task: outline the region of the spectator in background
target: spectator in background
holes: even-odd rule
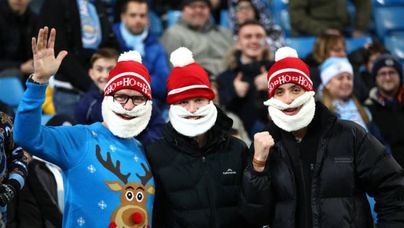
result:
[[[170,105],[169,114],[170,121],[166,126],[164,132],[164,138],[146,148],[146,154],[151,166],[156,183],[156,195],[153,219],[153,228],[168,227],[172,228],[183,227],[251,227],[246,224],[238,208],[242,173],[246,163],[248,148],[242,141],[231,136],[230,131],[233,122],[217,107],[213,103],[214,93],[211,87],[207,73],[199,64],[194,62],[191,51],[182,47],[171,53],[170,59],[174,67],[169,76],[167,84],[167,101]]]
[[[260,0],[230,0],[229,3],[229,19],[230,25],[233,29],[233,30],[236,35],[240,25],[247,21],[256,20],[260,22],[264,27],[266,31],[268,44],[271,51],[273,53],[279,48],[283,46],[285,42],[283,32],[280,26],[275,24],[272,20],[268,1]]]
[[[353,68],[347,58],[331,57],[324,61],[320,68],[321,70],[321,74],[322,84],[317,94],[322,103],[340,119],[353,121],[361,126],[372,134],[381,141],[383,142],[379,128],[372,122],[372,117],[370,113],[353,94],[354,82],[353,78],[354,76]]]
[[[331,32],[327,32],[320,35],[317,39],[315,43],[313,48],[313,52],[306,57],[305,61],[309,66],[312,80],[314,84],[314,88],[317,89],[322,83],[319,66],[328,58],[333,57],[346,58],[347,56],[345,40],[344,36],[337,32],[335,33]],[[365,90],[363,83],[357,73],[354,70],[354,92],[358,99],[362,102],[366,99],[368,95]]]
[[[220,102],[227,110],[232,112],[239,116],[244,124],[244,126],[251,138],[257,132],[263,129],[269,120],[264,103],[267,94],[266,90],[267,82],[266,78],[267,68],[272,64],[271,60],[271,53],[265,41],[266,33],[264,28],[259,22],[253,21],[248,21],[240,25],[237,35],[236,48],[228,57],[227,70],[217,77],[217,82],[219,86]]]
[[[101,48],[94,53],[90,61],[91,65],[89,70],[89,74],[94,84],[88,92],[82,96],[75,109],[75,118],[79,124],[92,124],[96,122],[103,122],[102,109],[102,103],[104,99],[103,91],[109,77],[109,73],[116,65],[118,58],[118,54],[114,49],[106,48]],[[165,122],[159,109],[156,104],[153,104],[152,115],[149,123],[145,130],[136,137],[143,145],[145,145],[161,138],[163,129]]]
[[[351,26],[350,17],[348,10],[348,0],[289,0],[289,12],[292,29],[292,34],[296,36],[301,35],[308,35],[317,36],[325,32],[341,32],[345,33],[349,31],[349,26],[354,30],[349,34],[355,37],[362,36],[366,30],[371,18],[371,0],[354,0],[356,14],[354,24]]]
[[[88,75],[89,61],[93,53],[100,47],[110,47],[119,48],[102,4],[99,0],[92,1],[82,0],[73,1],[65,0],[45,0],[42,6],[40,16],[40,26],[47,25],[57,29],[59,37],[55,45],[56,51],[66,50],[70,53],[62,63],[59,72],[55,75],[53,97],[53,103],[57,114],[64,114],[74,118],[74,109],[82,94],[90,89],[91,81]]]
[[[30,10],[29,6],[30,0],[0,0],[0,76],[19,76],[23,82],[26,80],[29,74],[33,72],[32,52],[30,46],[31,40],[37,25],[37,16]]]
[[[88,71],[88,74],[93,82],[89,91],[83,95],[77,104],[75,110],[75,117],[76,121],[80,124],[91,124],[97,122],[102,122],[102,118],[101,107],[103,98],[103,94],[104,88],[107,83],[109,73],[115,66],[119,55],[117,51],[113,49],[109,48],[101,48],[96,51],[92,56],[90,60],[90,67]]]
[[[378,57],[382,54],[387,52],[383,45],[380,43],[372,43],[368,45],[367,45],[357,51],[362,52],[363,58],[363,64],[361,68],[359,69],[359,73],[360,81],[362,81],[364,86],[364,93],[368,95],[369,95],[370,90],[376,86],[375,83],[375,78],[373,74],[372,75],[372,70],[374,63]]]
[[[221,73],[224,69],[223,57],[229,50],[233,42],[231,31],[216,25],[210,18],[210,0],[182,0],[182,15],[177,24],[167,29],[164,33],[161,40],[168,53],[170,53],[179,47],[183,46],[188,48],[193,52],[195,60],[199,63],[206,69],[214,75]]]
[[[6,227],[7,221],[7,204],[13,200],[21,189],[25,186],[25,179],[27,175],[27,168],[30,157],[23,149],[15,144],[13,137],[13,121],[11,117],[0,111],[0,227]]]
[[[390,146],[394,157],[403,168],[404,166],[404,89],[402,84],[403,82],[403,67],[396,58],[388,54],[383,54],[377,58],[372,67],[372,74],[376,81],[376,87],[372,89],[368,98],[365,103],[372,114],[373,120],[379,127],[384,138]]]
[[[146,0],[128,0],[123,4],[121,14],[121,22],[114,24],[113,29],[119,43],[121,52],[125,51],[134,50],[138,51],[142,56],[143,63],[148,69],[151,75],[152,79],[151,85],[153,93],[153,100],[160,109],[162,110],[167,108],[165,104],[166,86],[166,82],[169,72],[169,67],[167,59],[167,55],[162,45],[158,42],[158,38],[149,31],[148,6]]]

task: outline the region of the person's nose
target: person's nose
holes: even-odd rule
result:
[[[285,93],[284,98],[284,103],[289,104],[291,104],[293,102],[294,98],[294,97],[293,95],[289,93]]]
[[[127,103],[123,105],[123,107],[124,109],[129,111],[133,109],[136,105],[133,103],[132,99],[130,99],[126,102]]]
[[[192,101],[189,103],[188,110],[190,113],[195,113],[197,111],[198,107],[196,103]]]

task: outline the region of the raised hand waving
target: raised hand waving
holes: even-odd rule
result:
[[[33,37],[32,40],[33,64],[34,64],[34,73],[32,77],[34,81],[41,83],[47,83],[50,77],[56,73],[59,68],[62,61],[67,54],[67,51],[63,50],[58,53],[57,57],[55,57],[55,50],[54,50],[56,34],[56,29],[52,28],[49,36],[49,28],[45,26],[39,30],[37,38]]]

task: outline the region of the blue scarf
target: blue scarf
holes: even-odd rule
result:
[[[130,49],[138,51],[141,55],[142,56],[144,56],[145,52],[145,48],[144,41],[146,38],[148,34],[148,29],[145,29],[142,33],[138,35],[134,35],[129,32],[123,23],[120,23],[120,31],[125,42],[127,47],[132,48]]]

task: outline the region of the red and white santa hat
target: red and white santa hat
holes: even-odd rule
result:
[[[152,99],[150,81],[151,83],[151,78],[149,74],[148,70],[142,63],[141,55],[136,51],[130,51],[124,53],[119,56],[118,61],[116,65],[109,73],[108,81],[104,89],[104,96],[108,96],[113,94],[118,91],[124,89],[130,89],[135,90],[141,93],[149,99]]]
[[[302,60],[298,58],[298,55],[295,49],[288,47],[282,47],[277,50],[275,54],[275,62],[269,70],[267,76],[268,86],[268,90],[269,98],[272,98],[276,89],[280,86],[287,83],[293,83],[301,86],[307,91],[313,91],[313,83],[310,78],[310,72],[308,67]]]
[[[194,61],[192,53],[190,50],[184,47],[180,47],[171,53],[170,57],[170,61],[174,67],[171,72],[167,80],[167,90],[168,92],[166,100],[168,104],[173,104],[179,101],[191,98],[202,97],[207,99],[212,100],[215,96],[210,83],[208,74],[199,64]]]

